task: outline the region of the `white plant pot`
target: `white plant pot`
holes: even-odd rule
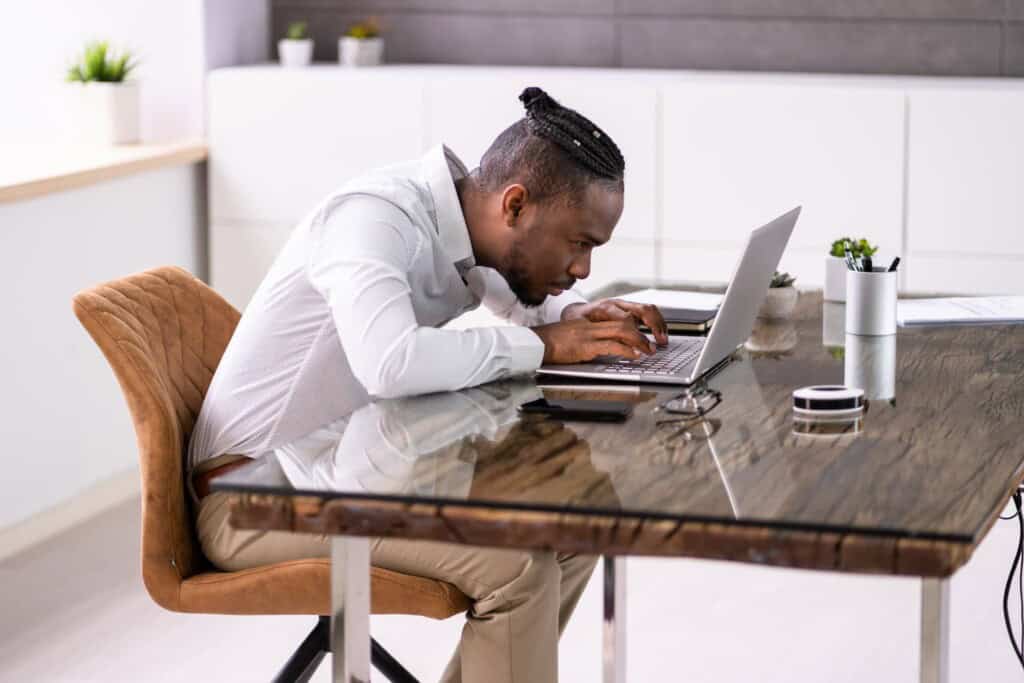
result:
[[[137,81],[125,81],[120,83],[93,82],[69,84],[74,100],[72,116],[77,137],[89,142],[99,144],[127,144],[139,142],[139,87]]]
[[[769,288],[757,313],[757,317],[772,320],[786,319],[790,317],[799,297],[798,291],[792,286]]]
[[[844,258],[836,257],[829,255],[825,257],[825,273],[823,297],[824,301],[839,302],[846,302],[846,275],[848,268]]]
[[[381,64],[383,54],[384,42],[382,38],[355,38],[343,35],[338,41],[339,63],[345,66],[372,66]]]
[[[304,67],[311,64],[314,44],[312,39],[292,40],[294,39],[282,39],[278,41],[278,52],[280,64],[285,67]]]

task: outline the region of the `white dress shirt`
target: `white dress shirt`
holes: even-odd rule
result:
[[[572,290],[548,299],[538,308],[522,307],[499,272],[475,265],[471,242],[453,181],[466,175],[466,166],[441,144],[418,160],[388,167],[349,182],[327,198],[296,227],[247,306],[212,379],[189,443],[189,468],[223,453],[259,454],[296,439],[349,414],[375,397],[395,397],[464,388],[537,369],[543,358],[543,342],[526,327],[558,321],[565,306],[585,300]],[[454,330],[436,328],[481,304],[516,325]]]

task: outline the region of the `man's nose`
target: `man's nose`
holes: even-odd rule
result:
[[[568,270],[569,274],[574,278],[578,280],[583,280],[589,276],[590,268],[590,254],[578,257],[572,261]]]

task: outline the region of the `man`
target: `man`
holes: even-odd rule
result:
[[[655,350],[636,325],[641,320],[653,330],[658,343],[667,343],[665,324],[657,308],[614,300],[588,303],[570,289],[576,280],[589,276],[591,251],[608,240],[622,212],[624,160],[615,142],[583,115],[563,107],[538,88],[528,88],[520,95],[527,115],[500,134],[471,174],[447,148],[439,146],[417,161],[385,168],[347,183],[298,225],[247,307],[212,380],[190,441],[189,466],[198,504],[197,531],[206,556],[220,568],[232,570],[329,553],[328,540],[322,537],[233,530],[227,522],[226,494],[207,494],[209,478],[351,414],[372,399],[459,389],[538,369],[542,362],[580,363],[602,355],[637,357]],[[442,680],[554,682],[557,676],[557,641],[595,564],[595,558],[382,538],[371,541],[371,561],[376,566],[451,582],[473,600],[459,647]],[[436,328],[482,303],[517,325],[456,331]]]

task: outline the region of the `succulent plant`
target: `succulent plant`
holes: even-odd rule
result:
[[[349,27],[345,35],[349,37],[360,39],[366,39],[378,37],[380,34],[380,27],[377,21],[371,17],[365,21],[357,23]]]
[[[307,38],[307,33],[308,23],[303,20],[291,22],[288,26],[286,33],[286,38],[290,40],[303,40]]]
[[[795,281],[795,277],[791,276],[788,272],[781,273],[775,270],[770,284],[770,288],[779,288],[792,286]]]
[[[859,258],[865,256],[869,257],[877,253],[878,247],[870,245],[867,239],[863,238],[856,240],[849,237],[843,237],[833,242],[830,249],[830,255],[841,258],[845,256],[845,250],[849,249],[854,258]]]

